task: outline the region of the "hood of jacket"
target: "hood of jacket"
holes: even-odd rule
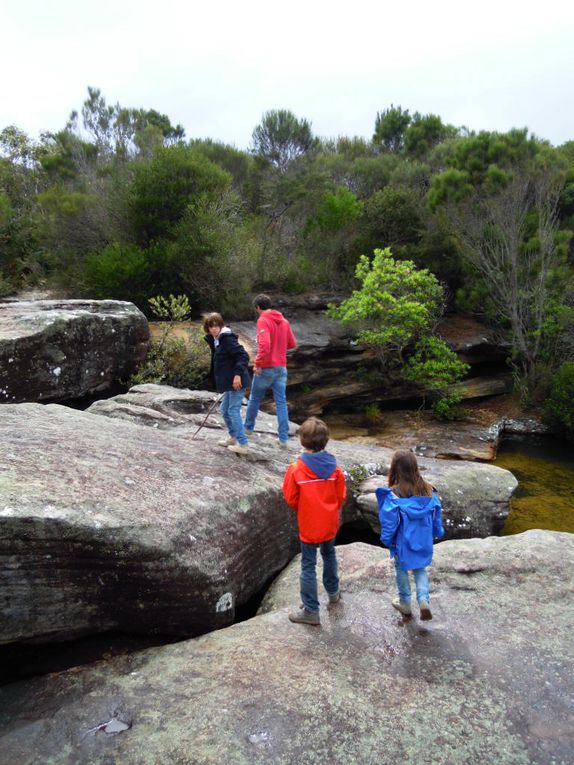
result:
[[[377,488],[375,492],[380,510],[384,505],[388,506],[395,506],[411,520],[415,520],[433,512],[436,507],[441,505],[438,497],[438,493],[433,488],[433,493],[431,497],[423,496],[414,496],[403,498],[396,495],[392,489],[388,488]]]
[[[325,479],[329,478],[337,467],[336,458],[326,451],[311,453],[306,451],[299,456],[304,465],[312,471],[318,478]]]
[[[269,309],[261,313],[264,318],[276,324],[279,324],[285,321],[283,314],[279,311],[274,309]]]

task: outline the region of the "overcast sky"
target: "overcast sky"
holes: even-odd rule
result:
[[[71,110],[80,109],[89,85],[100,88],[108,103],[157,109],[185,127],[187,137],[210,137],[247,149],[253,130],[266,110],[285,108],[311,121],[315,134],[326,137],[345,135],[372,136],[376,114],[393,103],[411,111],[439,114],[445,122],[474,129],[503,130],[521,126],[556,145],[574,139],[574,2],[570,0],[424,1],[352,0],[348,2],[248,0],[97,0],[0,0],[0,129],[14,123],[35,138],[41,131],[62,129]]]

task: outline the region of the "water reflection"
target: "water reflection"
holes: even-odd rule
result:
[[[574,448],[566,442],[549,437],[510,437],[505,438],[499,450],[495,465],[510,470],[519,481],[519,486],[511,502],[511,511],[502,533],[508,535],[535,528],[570,532],[574,532]]]

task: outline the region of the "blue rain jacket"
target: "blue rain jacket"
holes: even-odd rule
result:
[[[381,542],[390,548],[391,559],[398,555],[399,568],[406,571],[423,568],[431,564],[433,553],[433,540],[442,538],[444,534],[441,515],[442,510],[438,494],[434,489],[431,497],[421,496],[413,496],[406,498],[398,497],[390,488],[377,488],[376,493],[379,510],[379,518],[381,525]]]

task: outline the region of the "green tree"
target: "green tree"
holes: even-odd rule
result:
[[[365,202],[361,225],[364,237],[364,243],[365,249],[370,249],[374,246],[386,246],[395,249],[399,246],[416,243],[420,238],[423,228],[419,210],[421,206],[416,194],[409,189],[387,186],[383,189],[376,192]]]
[[[426,155],[438,144],[450,137],[454,137],[458,131],[455,127],[448,125],[444,125],[440,117],[436,115],[430,114],[424,116],[417,112],[413,116],[411,121],[404,133],[404,148],[407,155],[420,158]]]
[[[405,133],[411,122],[411,117],[408,110],[403,110],[401,106],[396,107],[392,104],[389,108],[377,114],[375,122],[375,128],[373,136],[373,142],[387,150],[393,152],[399,152],[403,150]]]
[[[463,398],[458,391],[446,391],[448,387],[461,380],[468,372],[470,368],[468,364],[463,363],[445,341],[438,337],[430,335],[418,340],[413,353],[409,358],[403,372],[405,379],[424,386],[434,392],[433,410],[440,419],[452,420],[458,417],[458,405]]]
[[[318,145],[318,141],[313,135],[310,123],[305,119],[298,119],[290,110],[271,110],[264,114],[260,123],[254,130],[252,136],[252,150],[255,155],[268,162],[280,172],[284,172],[293,161],[312,152]]]
[[[200,152],[180,145],[158,149],[151,161],[137,165],[131,193],[131,211],[135,234],[140,244],[145,245],[162,238],[173,238],[177,224],[181,221],[188,207],[203,200],[214,200],[230,187],[231,179],[229,174],[209,160]]]
[[[554,156],[543,146],[532,160],[533,145],[524,134],[515,132],[508,140],[493,141],[492,155],[499,164],[477,167],[475,152],[471,152],[470,169],[454,168],[458,176],[452,184],[452,169],[433,180],[428,203],[443,215],[456,239],[462,256],[483,281],[498,325],[510,334],[516,386],[525,401],[533,394],[540,381],[540,365],[547,355],[545,346],[554,340],[552,334],[556,325],[550,318],[572,276],[565,263],[566,246],[571,233],[558,231],[558,206],[564,183],[564,173]],[[510,149],[504,156],[505,169],[501,168],[503,155],[501,146]],[[471,145],[483,147],[483,143],[471,140]],[[459,158],[465,154],[457,149]]]
[[[338,306],[330,307],[329,312],[332,317],[356,327],[358,341],[376,349],[383,361],[396,353],[402,362],[403,349],[417,339],[431,332],[443,310],[443,289],[434,275],[424,269],[418,269],[411,261],[398,261],[393,258],[390,248],[375,250],[372,260],[362,255],[356,269],[356,277],[362,286]]]

